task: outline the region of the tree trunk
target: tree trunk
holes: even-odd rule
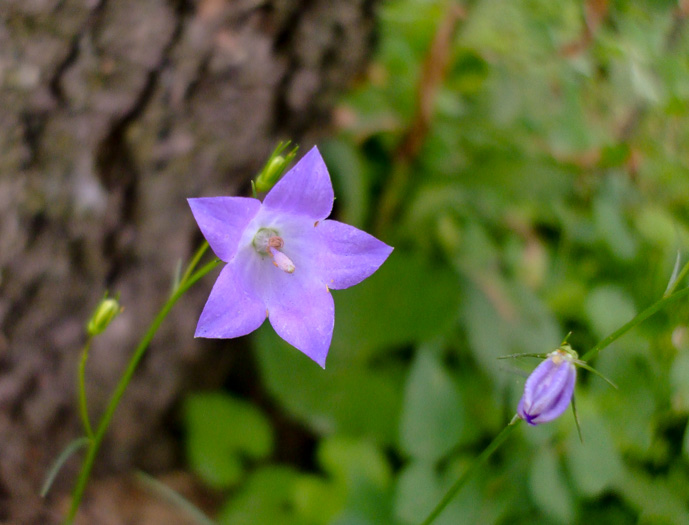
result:
[[[135,344],[166,297],[177,261],[186,260],[202,240],[185,201],[187,197],[240,194],[248,182],[280,138],[296,139],[306,146],[319,136],[336,96],[362,68],[372,45],[373,0],[0,0],[0,523],[49,523],[57,520],[48,509],[72,484],[78,461],[70,460],[47,503],[36,496],[49,465],[69,442],[81,434],[75,401],[76,371],[86,320],[106,289],[120,295],[125,311],[94,344],[88,363],[88,395],[92,421],[98,417]],[[178,449],[162,422],[184,387],[204,381],[193,376],[215,347],[193,339],[194,326],[213,280],[209,277],[178,304],[156,338],[119,409],[97,463],[96,476],[141,466],[160,470],[174,464]],[[225,357],[222,363],[214,363],[212,373],[221,375],[233,357]],[[223,354],[233,355],[226,342]]]

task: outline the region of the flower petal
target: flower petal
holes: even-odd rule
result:
[[[315,220],[325,219],[331,212],[334,199],[334,194],[331,181],[324,160],[315,146],[290,170],[284,176],[265,197],[263,205],[271,209],[306,216]]]
[[[197,324],[195,337],[214,338],[232,338],[242,336],[252,332],[262,325],[266,317],[266,308],[262,301],[254,294],[244,290],[237,280],[234,270],[231,265],[226,265],[221,272],[212,290]]]
[[[556,355],[551,355],[536,368],[526,381],[524,392],[517,409],[518,415],[532,425],[552,421],[561,415],[570,403],[576,380],[576,368],[570,360]]]
[[[333,220],[325,220],[317,224],[316,230],[323,242],[319,255],[319,263],[323,273],[323,278],[330,289],[343,289],[357,284],[370,276],[376,271],[392,252],[393,248],[374,237],[352,226]]]
[[[293,273],[288,273],[275,266],[271,257],[262,257],[251,248],[241,248],[232,264],[237,268],[238,280],[246,284],[248,289],[265,304],[270,322],[278,335],[319,364],[324,367],[332,336],[334,324],[334,303],[328,289],[318,276],[309,268],[308,259],[302,263],[298,257],[294,258],[295,269]],[[285,251],[288,245],[286,241]]]
[[[226,262],[230,261],[237,251],[239,241],[246,227],[259,210],[262,204],[257,199],[240,197],[212,197],[210,198],[192,198],[188,199],[192,212],[203,234],[217,257]]]
[[[550,410],[560,397],[573,371],[575,372],[574,366],[569,361],[562,361],[555,363],[551,357],[545,362],[553,365],[548,370],[547,375],[541,377],[540,381],[536,382],[532,381],[530,377],[527,381],[529,385],[524,388],[532,390],[532,396],[529,408],[529,412],[533,415],[541,414]]]
[[[333,333],[334,323],[334,304],[331,294],[324,285],[317,287],[312,286],[307,289],[291,289],[282,294],[274,296],[268,306],[269,320],[278,335],[324,368]]]
[[[551,421],[559,417],[567,408],[571,401],[576,380],[576,369],[574,365],[568,364],[569,368],[565,383],[558,396],[551,401],[550,405],[546,408],[537,416],[531,419],[533,423],[543,423]]]

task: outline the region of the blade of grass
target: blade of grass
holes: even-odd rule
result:
[[[183,511],[200,525],[215,525],[217,524],[196,506],[183,496],[165,484],[144,472],[137,470],[136,475],[138,481],[151,491],[178,508]]]

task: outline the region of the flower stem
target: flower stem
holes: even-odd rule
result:
[[[94,434],[90,422],[88,414],[86,397],[85,382],[85,367],[92,339],[92,336],[89,336],[82,350],[78,371],[78,389],[80,414],[86,435],[88,439],[93,440]]]
[[[184,274],[180,280],[178,286],[180,286],[187,281],[194,270],[198,264],[198,263],[209,247],[208,241],[204,241],[192,258]]]
[[[215,259],[194,273],[187,271],[177,287],[168,299],[149,327],[133,354],[125,371],[119,381],[100,420],[95,433],[91,441],[72,495],[72,502],[64,524],[68,525],[72,524],[80,505],[95,459],[117,407],[141,360],[158,329],[178,299],[196,282],[219,265],[221,260]],[[189,266],[193,268],[200,258],[195,256]]]
[[[674,280],[668,287],[668,288],[662,297],[666,298],[672,295],[676,288],[689,272],[689,262],[687,262],[681,270]]]
[[[431,524],[450,502],[456,494],[466,483],[477,470],[484,464],[509,436],[516,427],[521,421],[516,415],[512,420],[493,440],[481,453],[473,462],[471,466],[466,470],[450,488],[442,499],[428,516],[422,523],[422,525],[427,525]]]
[[[641,312],[628,322],[617,330],[602,340],[582,356],[580,360],[587,361],[596,356],[599,352],[619,338],[627,332],[653,315],[670,303],[689,295],[689,288],[685,288],[659,300]]]

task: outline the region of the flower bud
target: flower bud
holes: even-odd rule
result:
[[[257,177],[254,186],[256,191],[261,192],[267,192],[275,185],[295,157],[298,147],[293,148],[285,157],[281,153],[289,146],[290,141],[279,144],[273,152]]]
[[[88,335],[92,337],[102,333],[114,319],[122,310],[117,299],[113,298],[108,298],[107,294],[100,302],[96,308],[91,318],[87,324],[86,330]]]
[[[575,356],[559,348],[548,355],[547,359],[542,362],[531,374],[526,381],[524,392],[517,409],[518,416],[531,425],[536,425],[554,420],[563,413],[571,401],[576,380],[576,368],[574,362]]]

